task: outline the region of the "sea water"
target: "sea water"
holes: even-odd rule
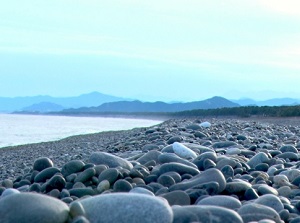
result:
[[[88,117],[57,116],[35,115],[4,114],[0,114],[0,148],[2,147],[49,141],[58,140],[69,136],[76,135],[94,133],[106,131],[125,130],[131,129],[137,127],[149,127],[161,123],[161,120],[150,120],[146,119],[124,118]]]

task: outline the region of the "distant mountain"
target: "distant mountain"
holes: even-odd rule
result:
[[[54,103],[48,102],[43,102],[35,104],[34,104],[30,106],[23,108],[22,111],[25,112],[41,113],[54,112],[60,111],[64,109],[66,109],[62,106]]]
[[[104,103],[109,102],[113,102],[120,101],[129,100],[129,99],[108,95],[97,92],[93,92],[91,93],[82,95],[74,97],[59,97],[43,96],[21,97],[10,98],[8,97],[0,97],[0,112],[6,112],[21,111],[29,107],[43,102],[52,103],[61,106],[65,108],[76,108],[83,107],[98,106]]]
[[[210,109],[228,107],[237,107],[241,105],[230,101],[224,98],[220,97],[214,97],[209,99],[201,101],[184,103],[177,103],[153,102],[129,101],[125,101],[105,103],[97,107],[85,107],[77,109],[68,109],[61,111],[64,113],[82,113],[105,112],[174,112],[190,110],[199,109]]]
[[[250,106],[254,105],[259,106],[275,106],[292,105],[296,105],[300,104],[300,99],[288,98],[277,98],[261,101],[256,101],[252,99],[246,98],[242,98],[244,99],[234,100],[230,100],[241,105],[242,106]]]

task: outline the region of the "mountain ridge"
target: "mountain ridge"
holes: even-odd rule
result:
[[[175,112],[188,110],[201,109],[208,109],[228,107],[239,107],[240,105],[232,102],[222,97],[215,96],[215,97],[200,101],[181,103],[168,103],[160,101],[154,102],[142,102],[138,100],[132,101],[125,101],[113,102],[105,103],[97,107],[90,107],[92,108],[84,107],[76,109],[67,109],[60,111],[63,113],[78,113],[113,112],[123,112],[127,113],[136,112]]]
[[[125,100],[131,100],[122,97],[118,97],[97,92],[90,92],[92,93],[83,94],[78,96],[68,97],[55,97],[44,95],[33,96],[23,97],[0,97],[0,112],[8,112],[21,111],[25,108],[27,108],[34,105],[34,104],[45,103],[45,102],[50,103],[56,104],[65,108],[77,108],[85,106],[98,106],[106,102],[109,102]],[[42,108],[45,109],[47,108]]]

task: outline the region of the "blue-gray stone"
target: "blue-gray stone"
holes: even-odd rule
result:
[[[250,159],[247,163],[251,168],[253,168],[257,165],[261,163],[267,162],[269,159],[267,155],[263,152],[260,152],[258,153]]]
[[[239,223],[243,223],[243,221],[241,217],[234,211],[227,208],[215,206],[207,205],[190,205],[188,206],[176,206],[172,207],[173,212],[174,214],[174,218],[173,223],[194,222],[208,222],[221,223],[230,222]]]
[[[277,223],[282,223],[279,215],[275,210],[267,206],[259,204],[253,203],[249,203],[251,204],[246,204],[241,207],[238,211],[238,213],[242,218],[244,222],[254,222],[259,221],[265,219],[269,219],[274,221]]]
[[[240,208],[242,206],[241,202],[237,199],[233,197],[229,196],[221,195],[217,195],[213,196],[210,196],[203,199],[198,202],[197,205],[210,205],[223,207],[235,210],[236,209]]]
[[[60,170],[58,168],[54,167],[49,167],[43,170],[38,174],[35,176],[34,181],[35,182],[45,182],[46,180],[51,178],[54,174],[59,173],[60,173]]]
[[[159,163],[164,164],[162,163],[166,163],[175,162],[180,163],[193,167],[197,169],[197,167],[194,163],[190,162],[189,161],[178,156],[174,153],[164,153],[160,155],[159,155],[158,159]]]
[[[61,170],[62,175],[65,177],[71,174],[76,173],[82,171],[85,165],[81,160],[74,160],[70,161],[63,165],[62,169]]]
[[[69,214],[69,209],[68,205],[61,201],[55,198],[49,196],[33,193],[21,193],[4,197],[0,199],[0,209],[1,223],[14,223],[12,222],[36,223],[40,222],[47,223],[64,223],[67,221]]]
[[[219,184],[219,188],[218,192],[220,193],[221,192],[225,189],[226,185],[226,182],[224,177],[222,173],[217,169],[212,168],[204,171],[188,180],[183,181],[174,185],[169,188],[170,191],[179,190],[186,190],[195,186],[206,183],[211,182],[215,182]]]
[[[119,167],[121,167],[130,170],[133,168],[133,165],[128,161],[115,155],[104,152],[95,152],[90,156],[89,161],[97,165],[102,164],[104,164],[110,167],[110,168]]]
[[[115,222],[122,223],[138,223],[142,222],[147,223],[158,223],[162,222],[167,223],[171,223],[173,220],[173,213],[168,203],[159,198],[147,195],[140,194],[134,193],[114,193],[112,194],[98,195],[78,201],[82,204],[86,213],[86,218],[92,223],[96,222],[99,223]]]
[[[284,209],[284,207],[280,199],[276,196],[272,194],[267,194],[262,196],[261,196],[257,199],[254,202],[258,204],[264,205],[273,208],[276,212],[280,213],[279,212]]]
[[[165,198],[168,202],[170,206],[175,205],[179,205],[183,206],[184,205],[190,205],[191,203],[190,197],[189,196],[186,192],[182,191],[174,191],[159,195],[161,197]]]
[[[160,154],[161,155],[162,153],[156,150],[151,150],[153,151],[150,151],[145,154],[139,158],[138,157],[137,162],[142,163],[140,164],[144,164],[151,160],[155,160],[153,161],[158,162],[158,158]]]
[[[180,174],[180,175],[185,174],[190,174],[194,176],[195,175],[199,174],[200,172],[199,170],[190,166],[188,166],[184,164],[172,162],[170,163],[166,163],[161,165],[159,169],[160,174],[166,173],[167,172],[174,171]]]

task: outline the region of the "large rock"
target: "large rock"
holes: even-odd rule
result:
[[[133,167],[133,165],[128,161],[122,158],[115,156],[115,155],[104,152],[96,152],[91,155],[89,160],[91,161],[89,162],[96,164],[96,165],[103,164],[104,164],[110,167],[111,168],[118,167],[122,167],[126,169],[131,170]]]
[[[69,213],[69,207],[63,202],[57,199],[44,195],[33,193],[22,193],[18,194],[15,194],[1,198],[0,201],[0,213],[1,223],[11,223],[15,222],[30,223],[41,223],[39,222],[48,223],[64,223],[67,221]]]
[[[221,171],[220,171],[217,169],[209,169],[205,171],[204,171],[188,180],[182,182],[174,185],[169,188],[170,191],[179,190],[185,190],[193,187],[198,185],[210,182],[215,182],[219,184],[219,185],[218,193],[222,192],[225,189],[226,183],[224,176]]]
[[[138,223],[142,222],[147,223],[158,223],[162,222],[167,223],[171,223],[173,220],[173,214],[169,204],[165,201],[159,198],[147,195],[134,193],[116,193],[112,194],[99,195],[89,198],[84,199],[79,201],[82,205],[86,213],[86,218],[92,223],[101,223],[112,222],[127,223],[129,222],[134,223]]]

